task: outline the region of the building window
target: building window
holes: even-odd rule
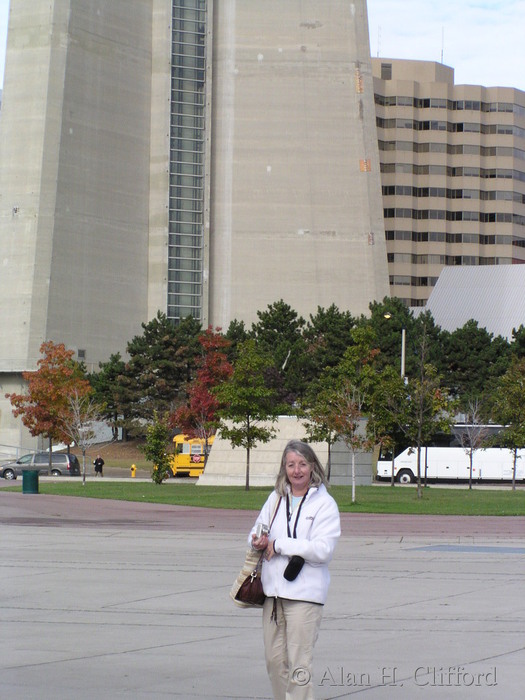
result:
[[[381,63],[381,79],[384,80],[391,80],[392,78],[392,64],[390,63]]]

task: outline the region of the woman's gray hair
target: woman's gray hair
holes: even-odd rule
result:
[[[318,486],[322,484],[328,487],[328,484],[324,470],[316,454],[309,444],[299,440],[292,440],[287,443],[282,455],[280,468],[275,483],[275,489],[278,494],[282,496],[286,496],[289,483],[287,476],[286,469],[287,453],[294,452],[301,455],[312,469],[311,480],[311,486]]]

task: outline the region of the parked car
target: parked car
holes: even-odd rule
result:
[[[74,454],[56,453],[52,453],[51,458],[51,470],[49,464],[49,453],[41,452],[40,453],[30,454],[22,456],[18,460],[0,465],[0,477],[11,480],[15,479],[27,470],[38,470],[40,475],[65,476],[80,476],[80,464],[78,459]]]

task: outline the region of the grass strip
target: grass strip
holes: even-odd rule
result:
[[[512,491],[511,487],[500,489],[490,489],[485,486],[476,488],[442,488],[430,486],[423,489],[423,497],[418,499],[415,487],[395,487],[371,485],[356,487],[356,502],[352,503],[350,486],[334,486],[329,490],[337,502],[341,512],[399,514],[496,516],[525,516],[525,489]],[[39,492],[43,494],[122,500],[174,505],[228,509],[259,510],[272,489],[256,487],[246,491],[243,487],[227,486],[199,486],[194,483],[185,483],[178,480],[160,485],[147,482],[124,481],[120,482],[89,481],[83,486],[81,482],[53,483],[40,479]],[[16,486],[11,489],[21,491],[21,487]]]

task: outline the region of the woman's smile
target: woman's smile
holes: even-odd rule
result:
[[[303,456],[294,452],[288,452],[286,463],[286,469],[287,477],[292,489],[292,494],[298,496],[304,495],[308,490],[311,478],[312,469]]]

